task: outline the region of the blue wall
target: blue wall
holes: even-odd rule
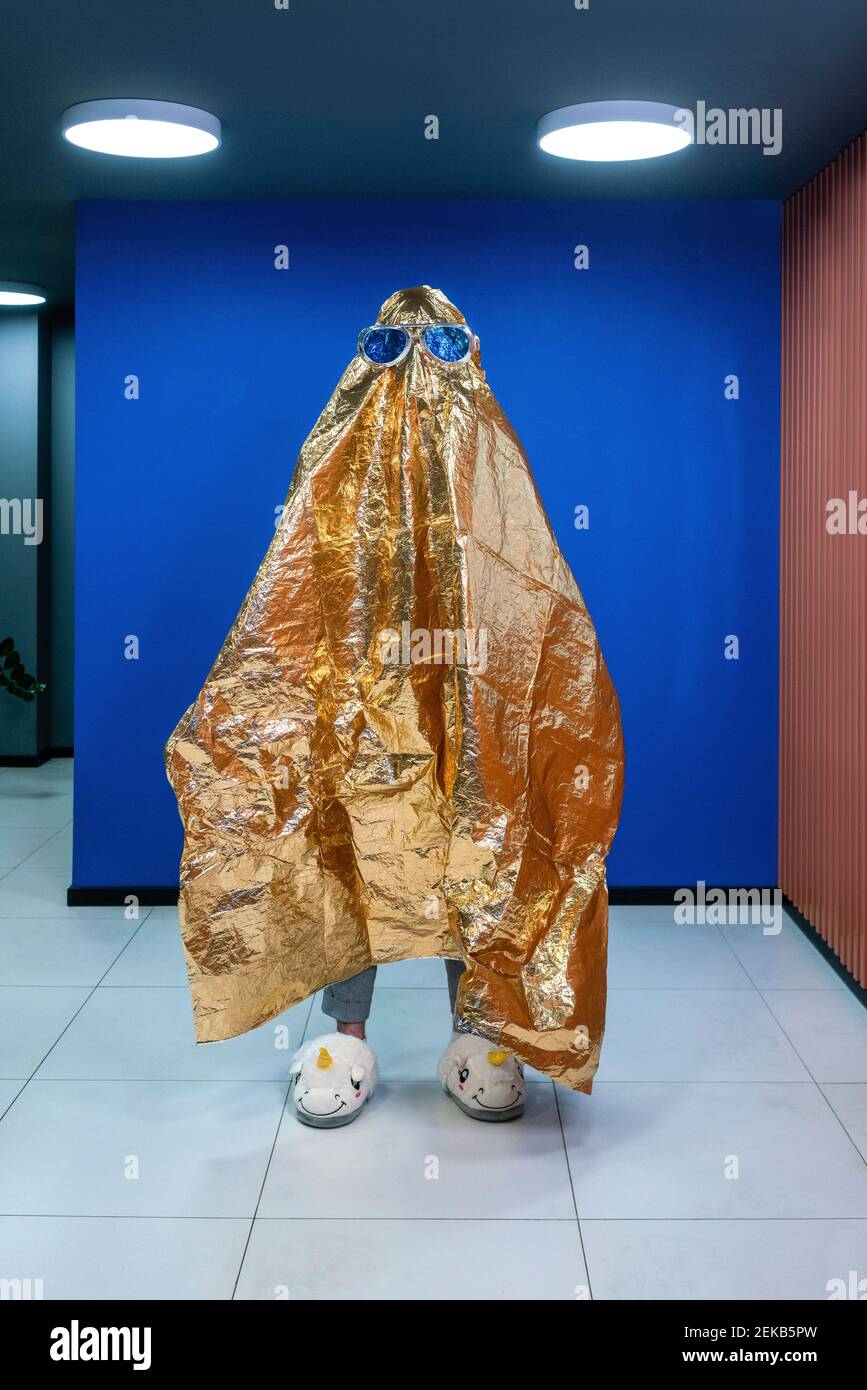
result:
[[[444,289],[479,334],[489,381],[524,443],[556,532],[588,602],[622,702],[627,750],[626,800],[608,874],[613,885],[687,884],[696,880],[751,886],[776,882],[778,521],[779,207],[770,203],[90,203],[79,208],[77,315],[77,437],[75,886],[176,884],[182,832],[162,764],[163,741],[202,684],[269,542],[299,448],[355,348],[357,334],[393,290],[425,281]],[[291,269],[274,270],[273,248],[289,245]],[[140,376],[140,400],[124,400],[124,377]],[[724,376],[740,377],[740,400],[724,400]],[[573,268],[573,247],[590,247],[590,270]],[[725,635],[739,636],[740,660],[724,660]],[[578,504],[590,506],[590,530],[574,529]],[[140,659],[123,658],[128,633],[140,638]]]

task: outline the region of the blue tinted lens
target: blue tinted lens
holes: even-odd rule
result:
[[[436,326],[426,329],[423,334],[425,345],[431,353],[441,360],[447,362],[459,362],[468,355],[471,344],[470,334],[465,328],[455,325],[447,326]]]
[[[407,334],[399,328],[373,327],[365,333],[362,343],[362,349],[366,357],[375,364],[386,365],[394,362],[405,349],[408,339]]]

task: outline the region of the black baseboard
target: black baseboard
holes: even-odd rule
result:
[[[675,894],[683,891],[685,887],[691,887],[695,892],[695,885],[686,884],[678,886],[653,886],[621,887],[609,885],[609,903],[614,906],[650,906],[654,905],[675,906]],[[720,888],[727,893],[735,890],[727,885],[715,884],[707,884],[705,890],[708,894],[714,889]],[[775,885],[750,885],[754,889],[760,891],[773,892]]]
[[[828,944],[819,934],[809,921],[787,896],[783,893],[783,904],[788,914],[796,925],[860,1002],[867,1008],[867,988],[862,987]]]
[[[67,906],[125,906],[130,897],[134,897],[141,906],[173,906],[177,904],[179,891],[177,886],[146,886],[142,887],[130,886],[117,887],[107,886],[81,887],[71,886],[67,888]]]
[[[83,888],[70,887],[67,892],[67,902],[69,906],[102,906],[123,905],[129,895],[135,895],[142,906],[175,905],[178,899],[178,887],[157,885],[140,887],[109,887],[99,886]],[[675,887],[654,887],[609,887],[609,899],[612,905],[674,905]]]
[[[0,755],[0,767],[39,767],[54,758],[73,758],[73,747],[50,747],[38,754],[28,755]]]

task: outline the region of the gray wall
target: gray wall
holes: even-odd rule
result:
[[[0,759],[39,758],[51,748],[73,746],[74,368],[74,329],[71,319],[52,323],[46,313],[15,312],[0,314],[0,639],[12,636],[28,672],[47,683],[47,690],[31,703],[21,702],[0,687]],[[41,497],[43,537],[40,545],[28,544],[16,522],[15,504]]]
[[[42,498],[48,481],[45,471],[48,449],[44,362],[45,332],[36,313],[11,312],[0,316],[0,498],[9,501]],[[41,544],[28,544],[8,512],[5,527],[0,513],[0,639],[12,636],[28,672],[47,681],[48,650],[41,633],[40,614],[47,601],[47,535]],[[47,706],[43,696],[27,704],[0,688],[0,757],[36,756],[47,741]],[[48,506],[42,505],[45,530],[48,526]]]
[[[73,743],[74,519],[74,324],[64,321],[55,324],[52,339],[51,448],[51,661],[50,743],[54,747],[71,747]]]

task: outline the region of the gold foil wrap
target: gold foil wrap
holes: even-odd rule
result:
[[[428,956],[462,956],[466,963],[456,1021],[573,1089],[590,1092],[604,1030],[607,909],[605,858],[615,831],[622,793],[623,755],[618,702],[580,592],[558,547],[518,439],[486,382],[477,353],[466,365],[443,365],[417,344],[399,366],[378,368],[355,356],[301,450],[279,526],[240,612],[198,696],[168,740],[165,760],[185,828],[179,911],[199,1042],[224,1039],[256,1027],[317,990],[375,964]],[[465,321],[440,291],[422,287],[392,295],[378,317],[383,324]]]

